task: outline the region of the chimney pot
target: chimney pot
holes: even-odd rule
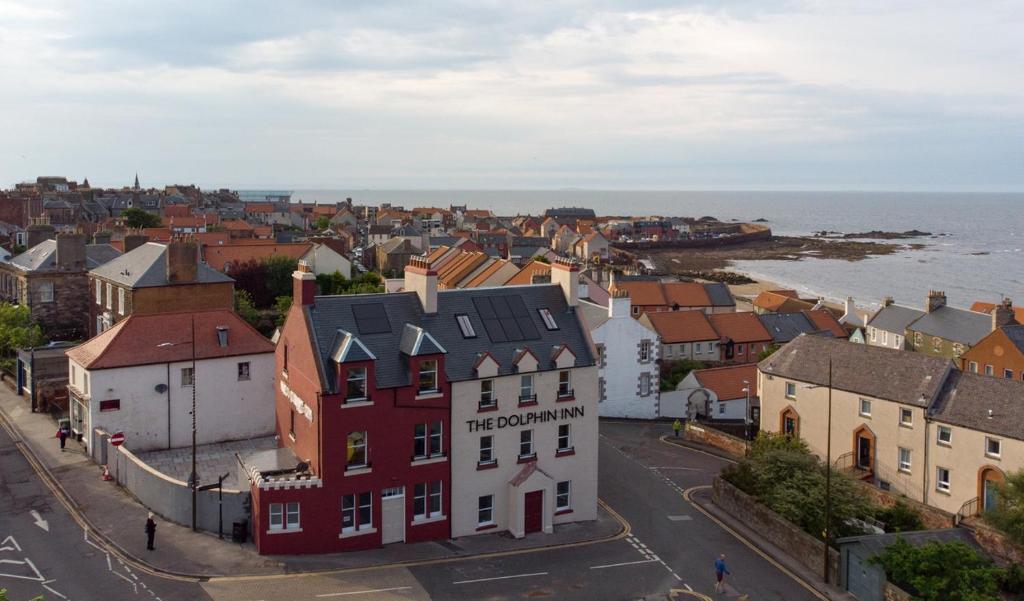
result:
[[[929,290],[926,305],[926,312],[930,313],[946,305],[946,294],[942,291]]]
[[[1011,325],[1016,323],[1015,316],[1011,300],[1008,298],[1003,298],[1002,302],[994,307],[991,312],[992,320],[992,330],[994,331],[1004,326]]]
[[[293,306],[298,305],[302,306],[315,304],[315,296],[317,291],[316,280],[316,276],[312,271],[308,262],[304,260],[299,260],[296,271],[293,272]]]

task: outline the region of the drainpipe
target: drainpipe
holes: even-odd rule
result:
[[[170,364],[166,363],[167,387],[166,395],[167,399],[167,431],[168,443],[167,447],[168,449],[172,448],[171,427],[171,407]]]
[[[925,441],[924,452],[924,468],[923,491],[922,500],[924,504],[928,504],[929,480],[930,465],[929,456],[929,435],[932,422],[930,418],[930,410],[926,407],[924,411],[925,420],[924,443]]]

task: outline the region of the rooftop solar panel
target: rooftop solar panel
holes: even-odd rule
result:
[[[514,317],[509,316],[499,320],[501,326],[505,333],[508,340],[513,341],[519,341],[525,339]]]
[[[482,320],[493,319],[497,317],[491,304],[491,299],[486,297],[478,297],[473,299],[473,302]]]
[[[509,296],[507,299],[512,315],[517,318],[525,317],[529,317],[529,312],[522,298],[518,296]]]
[[[507,342],[507,339],[498,319],[492,318],[483,320],[484,327],[488,335],[489,339],[493,342]]]
[[[352,305],[352,311],[359,333],[363,335],[381,333],[386,333],[391,332],[391,327],[385,310],[383,306],[379,304]]]

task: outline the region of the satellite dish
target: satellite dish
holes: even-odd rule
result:
[[[299,461],[296,467],[296,471],[299,472],[305,472],[309,470],[309,465],[307,462],[303,461]]]
[[[167,391],[168,387],[166,384],[162,383],[155,385],[155,391],[162,394],[163,393]]]

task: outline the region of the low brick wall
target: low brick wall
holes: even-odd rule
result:
[[[1007,563],[1024,565],[1024,549],[1016,545],[1003,533],[984,522],[981,517],[973,516],[963,520],[962,525],[970,529],[978,543],[987,553],[995,559]]]
[[[683,435],[685,440],[711,446],[737,457],[743,457],[747,455],[748,444],[742,439],[704,425],[687,422]]]
[[[785,551],[795,560],[820,576],[823,572],[823,557],[824,543],[803,531],[745,493],[719,477],[715,477],[713,484],[713,502],[725,511]],[[840,561],[840,553],[834,549],[830,549],[830,582],[839,583]]]
[[[874,502],[884,507],[891,507],[900,502],[915,510],[921,518],[925,529],[944,529],[956,527],[956,515],[919,502],[912,499],[883,490],[867,482],[856,480],[861,490]]]
[[[893,583],[886,582],[883,589],[883,597],[884,601],[912,601],[913,599],[912,595],[892,584]]]

